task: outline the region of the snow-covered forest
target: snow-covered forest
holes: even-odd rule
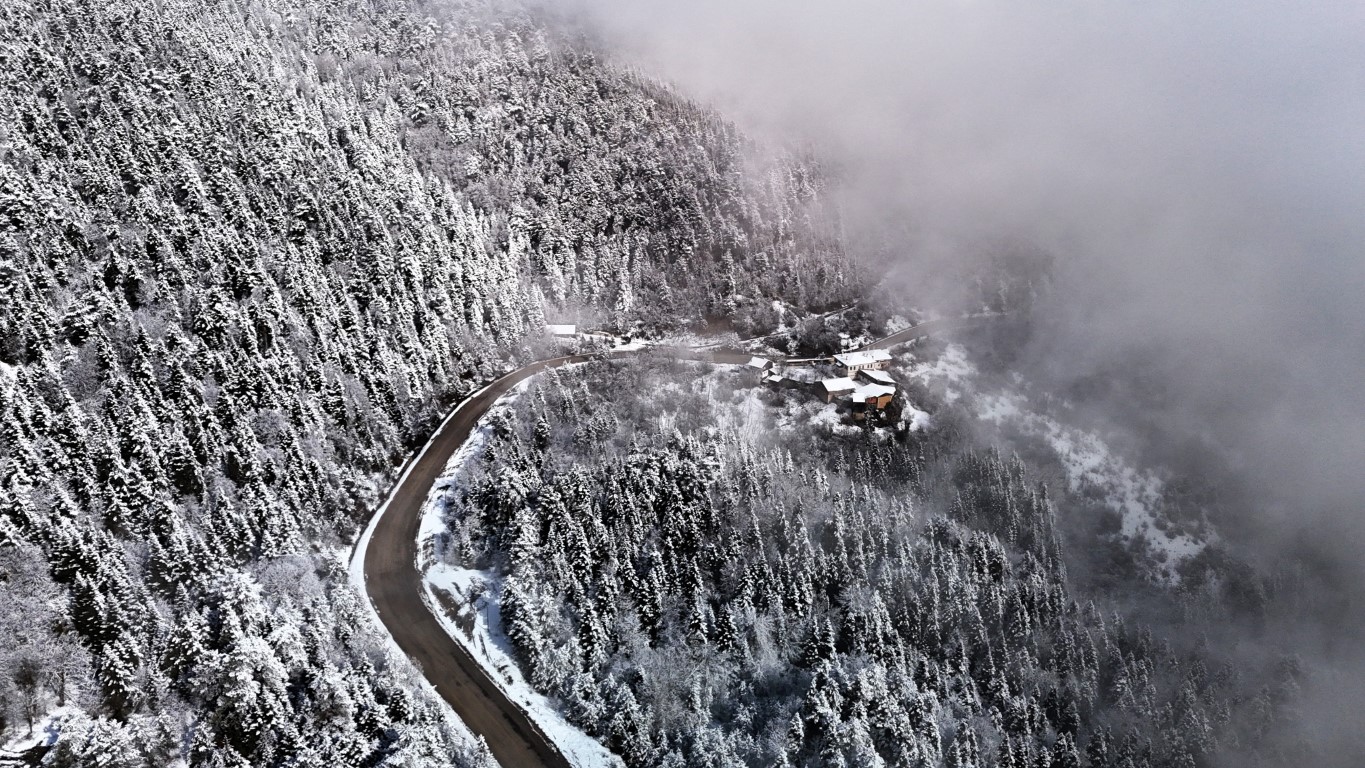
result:
[[[425,439],[442,408],[511,361],[535,356],[547,314],[610,328],[666,328],[715,316],[739,320],[778,297],[798,306],[835,305],[858,291],[857,276],[832,235],[838,222],[820,201],[821,171],[812,160],[755,145],[722,119],[641,75],[600,62],[590,50],[530,19],[477,2],[139,2],[10,0],[0,4],[0,395],[0,734],[21,735],[51,711],[72,712],[48,761],[56,766],[478,765],[484,757],[370,627],[344,575],[345,548],[407,451]]]
[[[879,430],[832,431],[816,420],[791,426],[779,436],[741,426],[724,406],[761,385],[742,372],[719,373],[729,397],[688,385],[660,396],[661,383],[704,379],[709,373],[690,364],[641,360],[548,374],[495,421],[486,446],[444,498],[449,530],[436,547],[447,563],[491,572],[498,582],[504,626],[533,685],[562,703],[565,713],[633,766],[924,766],[1024,768],[1196,766],[1234,755],[1241,765],[1281,765],[1281,731],[1291,727],[1298,672],[1291,658],[1243,667],[1199,643],[1178,646],[1116,610],[1121,595],[1071,583],[1067,566],[1099,556],[1100,537],[1062,533],[1050,490],[1020,461],[979,445],[961,428],[967,412],[941,400],[933,405],[938,428],[903,432],[896,440]],[[1147,587],[1136,573],[1123,586],[1129,596],[1141,593],[1172,616],[1189,615],[1194,627],[1237,612],[1207,605],[1257,581],[1248,573],[1239,587],[1222,584],[1222,573],[1189,568],[1183,592]]]
[[[1138,451],[1082,425],[1084,391],[1047,392],[1010,363],[1031,338],[1034,306],[1053,299],[1051,254],[965,259],[950,270],[964,318],[903,304],[906,275],[880,279],[900,242],[882,232],[850,232],[836,173],[815,154],[754,139],[714,110],[612,57],[553,8],[490,0],[0,0],[0,759],[65,768],[492,766],[494,756],[379,626],[346,561],[400,470],[455,405],[504,373],[571,350],[631,349],[634,356],[539,373],[507,400],[428,506],[446,514],[427,558],[495,585],[506,653],[561,726],[567,721],[632,767],[1202,768],[1312,763],[1300,693],[1311,673],[1263,627],[1337,609],[1332,578],[1309,560],[1258,564],[1218,537],[1214,484],[1186,469],[1124,463]],[[894,405],[837,405],[813,394],[825,367],[718,366],[649,352],[641,339],[707,339],[766,355],[821,357],[923,329],[921,319],[967,340],[903,336],[881,362]],[[545,331],[570,324],[602,333],[564,343]],[[863,234],[882,251],[850,255]]]

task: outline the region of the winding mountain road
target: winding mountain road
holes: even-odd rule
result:
[[[363,567],[364,587],[380,619],[402,651],[416,663],[427,680],[473,732],[483,737],[495,759],[506,768],[570,768],[571,764],[554,744],[506,694],[462,644],[451,638],[423,600],[423,578],[417,567],[418,539],[422,506],[451,456],[470,437],[479,420],[500,397],[522,381],[547,369],[595,359],[588,355],[570,355],[536,362],[502,376],[464,401],[449,414],[421,451],[408,461],[384,505],[376,511],[369,536],[361,538],[352,557]],[[674,353],[694,359],[742,365],[751,358],[747,353],[672,347]],[[863,348],[882,348],[923,336],[945,326],[945,321],[933,321],[898,332]],[[617,351],[611,357],[627,357],[635,353]]]
[[[537,362],[505,375],[460,404],[443,423],[420,453],[409,462],[378,518],[362,552],[365,588],[379,617],[403,652],[415,661],[425,677],[471,731],[482,736],[499,764],[506,767],[539,766],[570,768],[570,763],[519,707],[512,702],[462,644],[451,638],[424,602],[422,576],[417,567],[418,537],[422,506],[450,457],[469,437],[478,421],[499,398],[524,379],[550,368],[588,360],[588,356],[576,355]]]

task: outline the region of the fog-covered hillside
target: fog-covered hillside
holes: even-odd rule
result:
[[[435,505],[449,527],[432,541],[439,564],[464,571],[461,583],[492,585],[451,594],[486,615],[491,603],[528,681],[632,766],[946,766],[950,768],[1080,768],[1283,764],[1296,723],[1297,666],[1293,656],[1236,660],[1226,645],[1188,640],[1220,623],[1263,619],[1266,601],[1291,596],[1222,552],[1216,564],[1185,559],[1150,564],[1146,552],[1166,541],[1161,531],[1132,534],[1099,521],[1125,512],[1123,503],[1098,499],[1086,484],[1051,491],[1039,478],[1076,457],[1059,449],[1028,462],[987,447],[988,434],[975,426],[981,404],[960,349],[930,347],[906,355],[892,371],[914,397],[895,427],[857,427],[808,390],[763,386],[751,372],[664,360],[631,361],[546,375],[490,420],[483,448],[453,473]],[[1167,567],[1186,576],[1179,589],[1168,585]],[[1261,604],[1252,606],[1237,597],[1259,590]],[[1072,577],[1071,568],[1111,573]]]

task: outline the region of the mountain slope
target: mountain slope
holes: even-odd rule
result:
[[[619,325],[667,325],[715,313],[740,317],[773,295],[813,306],[845,299],[856,285],[818,201],[818,171],[793,158],[766,156],[721,120],[637,76],[608,67],[524,17],[503,18],[484,5],[397,3],[58,2],[5,4],[0,62],[0,530],[9,618],[0,624],[0,667],[34,673],[0,679],[2,726],[13,727],[64,700],[85,710],[53,752],[58,765],[83,765],[101,753],[118,765],[473,764],[481,758],[363,623],[335,558],[404,451],[427,434],[441,406],[511,359],[534,355],[545,313]]]

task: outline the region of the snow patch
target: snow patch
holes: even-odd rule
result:
[[[726,331],[717,333],[700,334],[693,332],[681,332],[668,334],[654,340],[654,344],[664,347],[680,347],[696,349],[705,349],[723,346],[738,346],[742,341],[735,331]]]
[[[824,427],[835,433],[854,434],[861,432],[861,428],[844,422],[842,417],[838,411],[837,406],[833,404],[828,404],[820,407],[810,419],[810,425],[818,427]]]
[[[916,325],[902,315],[896,314],[886,321],[886,334],[889,336]]]
[[[450,636],[466,647],[503,691],[529,714],[539,728],[555,743],[571,764],[585,768],[597,766],[624,766],[623,762],[598,742],[564,720],[549,700],[532,689],[515,661],[511,642],[502,630],[500,611],[502,579],[492,572],[457,568],[446,565],[435,565],[424,573],[424,600]]]
[[[1094,433],[1062,425],[1054,419],[1029,411],[1025,398],[1013,392],[978,396],[978,417],[997,424],[1008,423],[1026,434],[1042,438],[1056,454],[1066,473],[1069,491],[1075,494],[1098,494],[1105,505],[1121,514],[1121,535],[1130,540],[1142,535],[1156,551],[1164,553],[1163,564],[1165,578],[1175,579],[1174,567],[1181,561],[1198,554],[1205,546],[1205,542],[1185,533],[1174,533],[1163,529],[1159,522],[1159,512],[1165,483],[1151,470],[1139,471],[1114,454],[1104,440]]]
[[[977,371],[967,357],[965,349],[957,344],[948,344],[936,360],[929,362],[914,362],[916,358],[908,353],[902,354],[901,358],[909,363],[906,375],[927,382],[936,380],[944,386],[944,400],[950,404],[954,403],[961,397],[963,385],[968,385],[967,379]]]
[[[1007,395],[991,396],[987,395],[978,398],[978,418],[999,424],[1009,419],[1023,418],[1024,414],[1020,407],[1021,397]]]
[[[1074,494],[1094,496],[1121,515],[1121,535],[1127,539],[1145,538],[1162,562],[1162,576],[1171,582],[1176,579],[1175,567],[1182,561],[1199,554],[1213,534],[1206,531],[1201,537],[1168,529],[1161,511],[1165,485],[1161,478],[1150,470],[1139,471],[1113,452],[1107,443],[1096,434],[1064,425],[1052,418],[1031,411],[1027,398],[1017,392],[1003,391],[990,393],[977,391],[973,378],[976,370],[962,345],[948,344],[936,361],[919,361],[911,354],[900,354],[897,359],[906,367],[907,375],[943,387],[945,401],[951,405],[966,395],[977,419],[999,425],[1008,425],[1029,436],[1041,439],[1057,456],[1065,472],[1069,491]],[[918,414],[912,416],[906,411],[912,429],[922,426]],[[1012,378],[1017,385],[1024,384],[1017,372]]]
[[[931,379],[935,378],[954,383],[959,383],[976,372],[975,366],[969,361],[965,348],[958,344],[949,343],[934,362],[923,362],[911,366],[907,374],[923,379]]]
[[[25,723],[16,723],[14,729],[17,733],[0,747],[0,762],[37,747],[54,745],[67,723],[78,717],[84,717],[84,713],[79,708],[70,705],[54,708],[36,719],[31,735]]]
[[[906,397],[901,419],[902,423],[905,424],[908,431],[918,431],[928,428],[932,422],[930,415],[925,411],[918,409]]]

